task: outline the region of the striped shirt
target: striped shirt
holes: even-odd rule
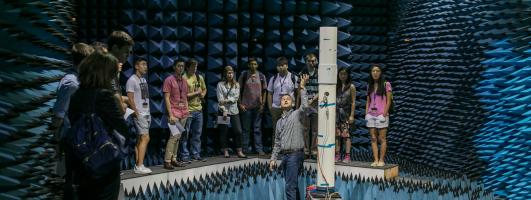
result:
[[[298,150],[304,148],[304,140],[303,133],[304,129],[303,122],[308,112],[310,112],[310,108],[307,101],[302,101],[301,105],[298,109],[294,110],[292,109],[288,111],[283,113],[282,117],[277,121],[275,139],[275,143],[272,154],[271,160],[276,160],[281,150]],[[301,97],[306,99],[306,89],[301,89]]]

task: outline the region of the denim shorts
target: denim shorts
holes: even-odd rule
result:
[[[151,115],[148,113],[140,113],[137,118],[133,118],[134,120],[134,122],[137,132],[139,135],[148,134],[151,122]]]
[[[375,116],[368,114],[367,113],[365,118],[367,121],[367,127],[370,128],[387,128],[389,125],[389,117],[385,117],[382,115]]]

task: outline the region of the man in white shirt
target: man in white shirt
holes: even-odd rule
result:
[[[147,61],[140,59],[135,62],[135,73],[127,80],[126,87],[129,104],[134,112],[132,115],[136,129],[138,134],[137,143],[135,147],[135,156],[136,164],[133,171],[138,174],[144,174],[151,173],[150,169],[145,167],[143,163],[149,139],[149,130],[151,119],[149,104],[149,97],[148,84],[146,80],[143,76],[147,73]]]

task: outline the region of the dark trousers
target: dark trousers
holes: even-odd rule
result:
[[[242,132],[239,115],[229,115],[230,119],[231,128],[233,135],[233,140],[235,144],[236,148],[241,148],[241,142],[242,144],[241,138]],[[218,127],[220,131],[220,138],[221,148],[224,149],[228,148],[228,125],[222,124],[221,123]]]
[[[79,186],[78,187],[75,195],[81,200],[92,200],[96,199],[101,200],[114,200],[118,199],[119,192],[120,186],[120,163],[117,163],[110,167],[109,168],[109,173],[102,177],[97,178],[92,178],[90,173],[83,169],[80,162],[75,162],[75,159],[72,165],[74,166],[72,173],[74,180],[74,182],[78,182]]]
[[[303,168],[304,151],[298,151],[283,155],[282,160],[282,170],[284,174],[285,183],[286,183],[285,191],[286,195],[286,199],[289,200],[301,199],[299,194],[298,181],[298,177],[299,173]]]
[[[262,118],[262,114],[259,110],[259,108],[253,108],[255,109],[250,109],[240,113],[242,122],[242,144],[244,151],[250,150],[250,137],[252,133],[254,136],[254,147],[257,152],[263,152],[262,138],[261,127]]]

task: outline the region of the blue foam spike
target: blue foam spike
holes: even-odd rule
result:
[[[306,29],[305,28],[302,32],[304,39],[304,40],[309,41],[314,41],[318,40],[319,36],[317,32],[310,30]]]
[[[191,12],[179,12],[177,13],[178,15],[178,23],[183,24],[191,24],[192,22],[193,17],[193,13]]]
[[[335,18],[331,17],[322,17],[321,26],[337,26],[338,22],[339,21]]]
[[[336,15],[340,15],[349,14],[352,10],[353,7],[352,4],[348,3],[338,2],[338,4],[339,8],[335,14]]]
[[[184,26],[180,26],[178,27],[177,28],[177,34],[179,39],[183,40],[187,40],[192,39],[192,29]]]
[[[337,25],[339,29],[342,29],[347,27],[351,25],[351,21],[347,19],[343,18],[339,17],[341,18],[337,18],[338,22]]]
[[[220,69],[223,65],[223,60],[221,58],[211,57],[213,56],[208,56],[207,61],[208,59],[208,67],[207,65],[208,71],[214,71]]]
[[[230,14],[226,16],[227,20],[226,21],[226,26],[233,27],[239,26],[238,25],[238,15],[236,14]]]
[[[281,43],[271,43],[266,46],[265,54],[268,56],[272,56],[276,57],[277,56],[281,56],[282,52],[282,48]]]
[[[293,29],[289,29],[288,31],[282,34],[282,41],[285,42],[289,42],[293,41],[294,36],[293,33]]]
[[[302,28],[306,26],[306,25],[310,26],[312,24],[309,24],[309,19],[307,15],[297,15],[295,18],[295,26],[299,28]],[[320,23],[320,19],[319,17],[319,21],[318,25]]]
[[[350,47],[348,45],[346,46],[339,44],[337,46],[337,57],[342,57],[350,55],[352,53]]]
[[[237,71],[238,71],[238,59],[237,57],[229,58],[231,57],[226,57],[225,59],[225,63],[228,65],[233,66],[234,70]]]
[[[152,69],[158,69],[162,68],[162,62],[160,58],[156,57],[150,55],[148,58],[147,63],[149,68]],[[153,74],[155,74],[154,72]]]
[[[228,41],[236,41],[238,37],[238,30],[236,29],[229,29],[228,28],[227,33],[225,36],[225,40]]]
[[[164,55],[165,56],[162,56],[160,60],[161,64],[161,67],[164,69],[172,69],[172,65],[173,65],[175,59],[172,58],[168,56]]]
[[[320,26],[321,22],[321,16],[317,15],[310,15],[306,18],[308,18],[308,27],[312,28],[316,28]]]
[[[165,41],[162,41],[162,53],[166,54],[175,55],[177,53],[176,51],[178,47],[176,43],[167,40],[163,40]]]
[[[324,15],[328,15],[337,14],[336,12],[339,10],[340,6],[338,3],[334,2],[326,1],[322,1],[320,5],[321,5],[321,14]]]
[[[193,15],[193,24],[196,25],[206,25],[207,23],[207,17],[205,13],[199,12],[194,12]]]
[[[279,41],[281,39],[281,35],[279,30],[270,30],[266,35],[268,41]]]
[[[264,14],[259,13],[255,12],[257,13],[252,13],[252,18],[253,20],[251,22],[253,26],[255,26],[259,27],[263,26],[264,22]]]
[[[296,48],[295,43],[291,42],[292,43],[286,44],[288,45],[283,48],[284,50],[284,54],[289,57],[292,57],[296,55],[297,53],[297,46]]]
[[[248,27],[244,27],[240,29],[240,34],[238,35],[241,40],[248,41],[249,41],[251,37],[250,32],[250,28]]]
[[[318,1],[312,1],[307,3],[307,12],[310,13],[314,14],[318,14],[320,9],[320,2]]]
[[[251,21],[251,17],[250,13],[246,12],[241,12],[239,16],[239,21],[240,25],[244,27],[248,27],[249,26]]]
[[[288,14],[295,13],[296,7],[297,7],[297,3],[293,0],[284,0],[283,2],[282,0],[283,9],[283,13]]]
[[[282,9],[282,1],[280,0],[270,0],[272,1],[267,1],[269,2],[265,4],[265,10],[270,13],[279,13]]]
[[[208,55],[213,56],[221,55],[223,51],[223,47],[222,43],[218,42],[209,42],[208,49]]]
[[[236,56],[238,53],[237,43],[228,43],[227,45],[226,43],[225,55],[228,56]]]
[[[174,13],[169,13],[166,15],[162,17],[164,17],[163,19],[165,24],[168,25],[177,25],[179,21],[178,19],[178,15],[175,11]]]
[[[249,46],[249,44],[245,42],[241,43],[240,42],[239,51],[239,55],[244,56],[248,56],[249,48],[248,44]]]
[[[208,11],[211,12],[222,12],[223,10],[223,1],[212,0],[208,0]]]
[[[193,34],[195,39],[198,40],[205,40],[206,38],[206,29],[203,27],[197,27],[197,26],[193,28]]]
[[[212,28],[208,29],[209,36],[209,40],[218,41],[224,40],[223,39],[223,30],[221,29],[215,28]]]
[[[350,34],[347,33],[342,31],[338,31],[337,40],[340,43],[345,42],[350,39]]]
[[[191,48],[189,44],[185,42],[179,42],[178,44],[179,50],[179,54],[184,54],[189,53],[191,52]]]
[[[264,34],[264,29],[260,28],[255,28],[257,29],[254,29],[252,36],[253,39],[257,38],[261,38]]]
[[[280,16],[270,15],[271,16],[267,16],[265,20],[266,22],[266,26],[269,28],[276,28],[280,26]]]
[[[163,8],[166,10],[171,10],[169,11],[177,10],[178,6],[177,7],[177,2],[175,1],[162,1],[161,6]]]
[[[504,39],[504,40],[499,41],[492,44],[493,47],[504,48],[509,48],[513,46],[508,42],[508,39]]]
[[[206,47],[204,43],[200,42],[195,42],[194,45],[193,50],[194,48],[193,52],[196,54],[201,54],[201,53],[206,51]]]
[[[286,28],[291,28],[293,26],[294,22],[294,17],[292,16],[287,16],[289,17],[284,17],[282,21],[282,26]]]
[[[238,8],[238,0],[228,0],[223,3],[224,6],[223,11],[228,12],[237,12]]]
[[[150,40],[149,43],[149,47],[147,49],[150,51],[148,52],[154,54],[152,53],[160,54],[162,49],[162,44],[159,42],[153,41],[155,40]]]
[[[146,24],[147,22],[147,14],[145,10],[134,10],[133,18],[134,20],[132,21],[136,24]]]
[[[207,85],[217,85],[217,84],[221,79],[221,74],[219,73],[211,72],[207,72],[206,75],[207,78],[206,78],[209,84]],[[222,68],[221,66],[223,65],[220,65],[220,68]]]
[[[210,13],[208,19],[208,25],[210,26],[219,27],[223,25],[223,17],[222,15]]]
[[[152,0],[154,1],[149,1],[148,4],[147,8],[150,10],[161,10],[162,8],[162,4],[160,0]]]
[[[168,26],[163,26],[162,29],[162,36],[163,38],[171,40],[172,39],[176,39],[178,38],[176,29]]]

